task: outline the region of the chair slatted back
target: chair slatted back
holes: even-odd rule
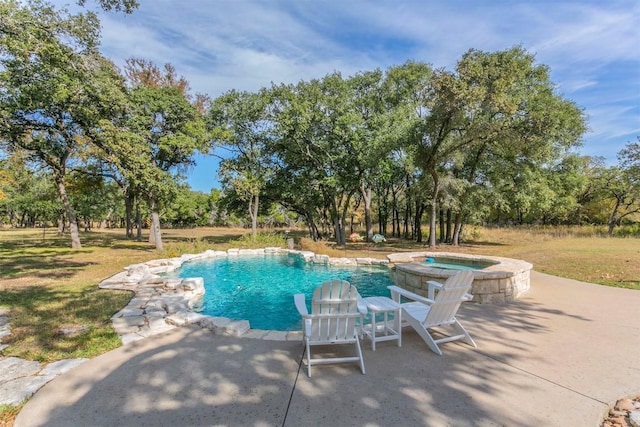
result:
[[[356,321],[360,316],[357,305],[358,297],[357,289],[348,282],[340,279],[336,279],[325,282],[314,290],[312,301],[311,320],[311,340],[316,341],[325,341],[330,342],[352,340],[357,333],[356,328]]]
[[[445,282],[443,287],[437,294],[423,323],[426,328],[442,324],[453,323],[457,312],[462,302],[466,299],[465,297],[471,288],[474,277],[472,271],[461,271],[452,276]]]

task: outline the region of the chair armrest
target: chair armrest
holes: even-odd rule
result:
[[[428,289],[428,298],[434,300],[435,298],[435,292],[436,290],[440,291],[444,288],[444,284],[441,283],[436,281],[427,281]]]
[[[361,314],[365,315],[368,313],[368,309],[366,303],[359,293],[358,292],[357,299],[357,306],[358,310]]]
[[[427,285],[428,283],[429,287],[433,287],[439,289],[439,290],[443,288],[444,286],[445,285],[441,283],[436,281],[427,281]]]
[[[400,298],[401,296],[406,298],[412,300],[425,304],[430,305],[434,303],[434,300],[427,298],[404,289],[396,286],[389,286],[388,288],[392,295],[392,299],[396,301],[396,302],[400,302]]]
[[[294,302],[297,310],[301,316],[305,316],[309,315],[305,300],[305,295],[303,294],[295,294],[294,297]]]

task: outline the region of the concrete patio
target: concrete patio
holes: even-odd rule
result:
[[[458,316],[478,344],[477,349],[458,343],[443,344],[444,357],[433,354],[412,330],[405,329],[401,349],[392,342],[379,344],[373,353],[367,340],[363,344],[367,374],[362,376],[356,363],[316,367],[312,378],[308,378],[302,365],[303,347],[301,341],[281,341],[217,336],[199,327],[181,327],[163,334],[130,343],[83,364],[48,383],[24,406],[14,426],[152,426],[164,425],[295,426],[323,425],[344,426],[498,426],[596,426],[617,398],[640,393],[640,292],[594,285],[531,272],[531,290],[516,301],[501,305],[464,304]]]

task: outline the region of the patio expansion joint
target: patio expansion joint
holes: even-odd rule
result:
[[[286,424],[287,419],[291,405],[297,385],[301,370],[302,370],[303,362],[306,350],[304,349],[300,357],[298,364],[298,368],[296,374],[291,391],[287,404],[287,406],[284,414],[283,421],[281,426],[284,427]]]
[[[502,360],[479,350],[475,349],[475,352],[481,355],[499,363],[546,382],[562,388],[566,390],[601,404],[608,408],[610,404],[595,397],[586,394],[580,391],[574,389],[570,387],[557,382],[539,375],[533,372],[527,370],[506,362]]]

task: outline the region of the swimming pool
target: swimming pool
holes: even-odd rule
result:
[[[299,256],[291,255],[259,255],[208,259],[186,262],[177,270],[167,275],[175,277],[203,277],[206,291],[201,313],[213,316],[221,316],[236,320],[248,320],[253,329],[288,331],[300,329],[300,317],[293,303],[293,294],[298,293],[305,293],[308,301],[314,289],[324,281],[336,278],[346,280],[355,286],[363,297],[374,296],[389,296],[388,286],[393,285],[386,266],[345,266],[309,263]]]

